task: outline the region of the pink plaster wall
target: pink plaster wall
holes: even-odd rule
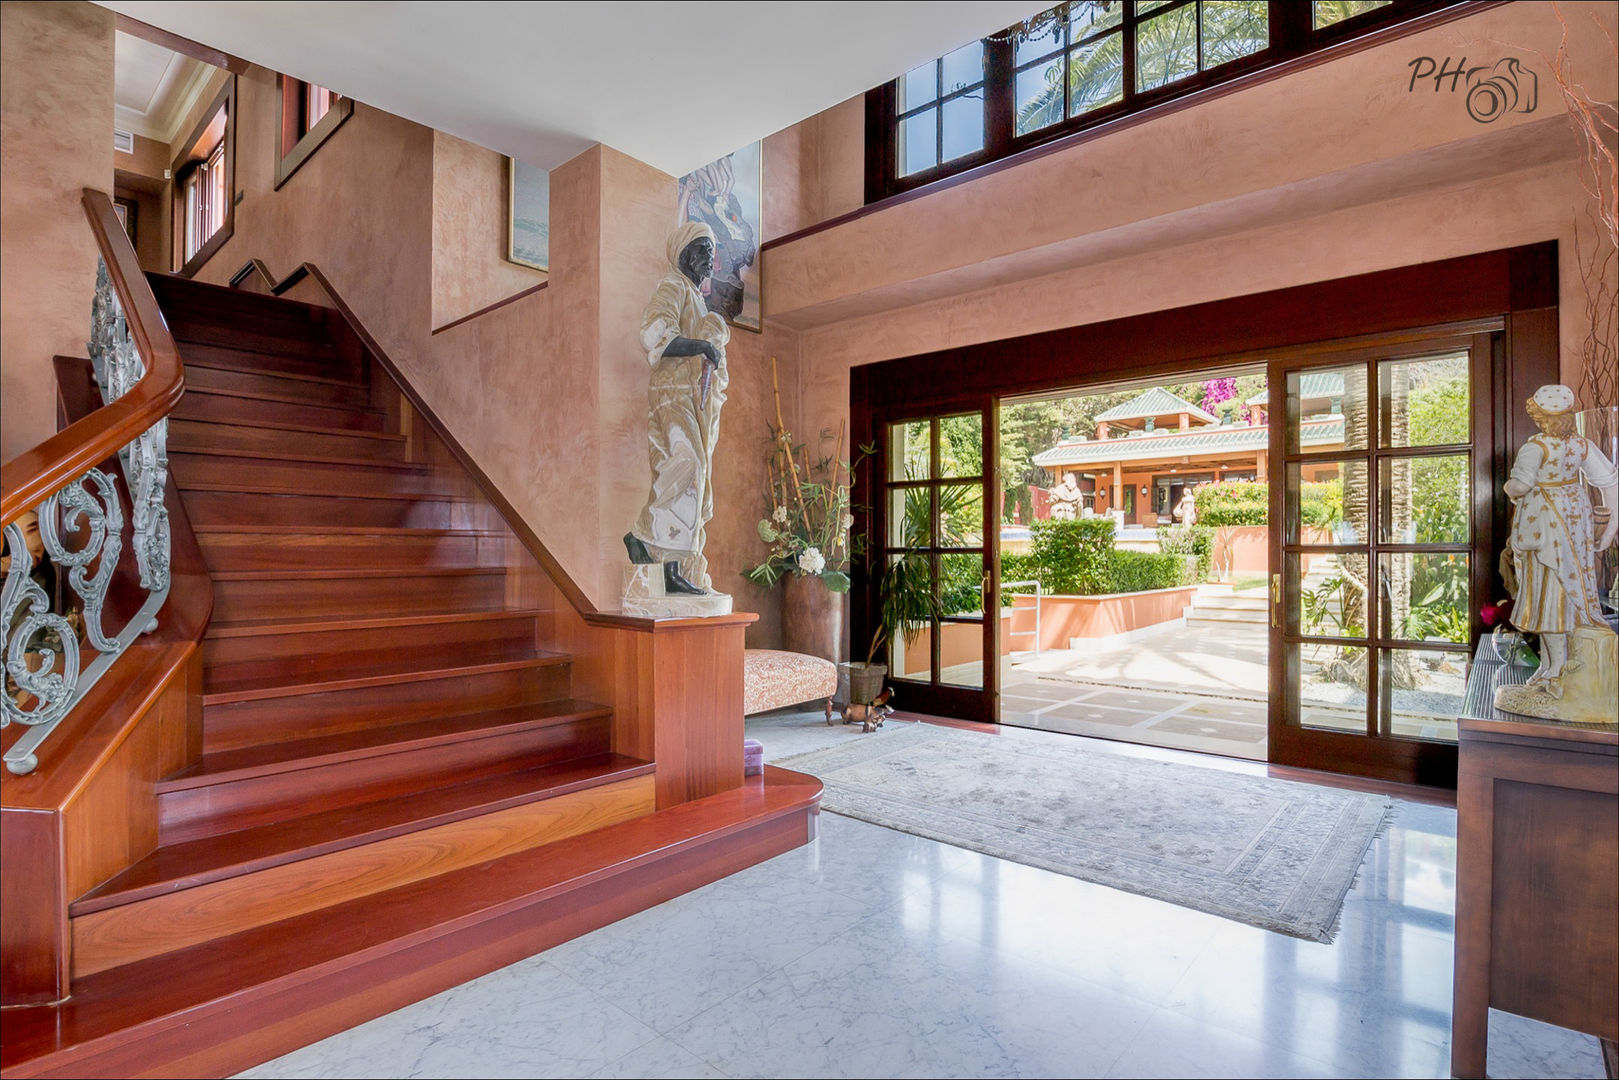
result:
[[[436,130],[433,135],[432,326],[441,326],[545,281],[547,274],[507,261],[508,224],[506,163],[504,155]]]
[[[55,432],[54,354],[82,355],[88,333],[98,251],[79,203],[83,187],[111,192],[113,185],[113,91],[114,17],[110,11],[83,2],[54,4],[7,2],[0,4],[0,267],[0,459],[9,460]]]
[[[1545,65],[1533,53],[1555,51],[1561,30],[1548,4],[1518,4],[1496,9],[1192,107],[857,219],[770,250],[763,270],[768,314],[803,331],[805,415],[816,424],[846,416],[849,367],[878,360],[1548,239],[1562,243],[1564,379],[1578,381],[1577,343],[1586,333],[1570,241],[1586,199],[1574,179],[1574,145]],[[1408,93],[1407,61],[1416,55],[1490,57],[1516,54],[1541,75],[1537,113],[1481,125],[1467,116],[1461,96]],[[1588,25],[1573,43],[1574,68],[1590,89],[1611,101],[1619,82],[1599,31]],[[1610,4],[1567,4],[1575,21],[1595,12],[1611,30],[1616,9]],[[822,137],[820,159],[863,157],[858,140],[831,147]]]

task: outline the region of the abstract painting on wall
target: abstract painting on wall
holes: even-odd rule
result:
[[[549,172],[507,157],[507,174],[508,240],[506,257],[508,261],[542,271],[549,270]]]
[[[760,261],[762,185],[762,144],[756,142],[680,178],[678,220],[708,223],[716,238],[714,272],[704,285],[708,309],[724,316],[731,324],[762,333]]]

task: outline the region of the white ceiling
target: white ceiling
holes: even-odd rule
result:
[[[166,143],[174,139],[179,124],[206,82],[212,68],[202,62],[129,34],[115,33],[115,127]]]
[[[542,167],[554,167],[599,141],[677,176],[873,87],[928,59],[1025,18],[1053,0],[973,0],[969,2],[809,2],[609,3],[379,2],[104,0],[104,7]]]

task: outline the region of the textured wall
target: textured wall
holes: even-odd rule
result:
[[[508,218],[505,195],[507,184],[505,156],[442,132],[433,133],[432,326],[439,327],[547,280],[544,273],[506,261]]]
[[[1587,327],[1571,240],[1586,200],[1575,179],[1574,143],[1541,53],[1555,53],[1561,31],[1550,4],[1518,4],[1495,9],[1250,88],[845,223],[769,251],[765,267],[765,310],[802,331],[805,415],[812,424],[833,423],[847,414],[849,368],[857,364],[1554,238],[1561,248],[1563,377],[1575,383],[1581,375],[1577,352]],[[1515,54],[1539,76],[1539,107],[1483,125],[1466,115],[1463,96],[1409,89],[1408,61],[1419,55],[1484,60]],[[1610,47],[1586,15],[1599,14],[1611,33],[1616,8],[1610,4],[1564,4],[1577,30],[1571,41],[1575,74],[1605,100],[1619,95]],[[853,135],[840,142],[816,130],[819,170],[862,156]],[[1108,358],[1085,358],[1088,367],[1105,370]],[[799,206],[815,202],[798,191]]]
[[[0,267],[0,460],[9,460],[55,432],[54,354],[82,355],[88,331],[98,251],[79,203],[83,187],[110,192],[113,185],[113,14],[89,3],[0,3]]]

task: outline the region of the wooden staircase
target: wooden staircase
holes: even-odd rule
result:
[[[214,615],[202,643],[201,746],[191,765],[156,782],[157,847],[69,904],[73,996],[64,1004],[6,1012],[5,1075],[189,1073],[236,1070],[710,880],[805,840],[819,785],[776,771],[737,790],[659,810],[653,761],[615,751],[614,707],[575,697],[574,656],[553,646],[565,601],[455,457],[431,431],[338,313],[329,308],[154,274],[149,279],[185,364],[186,392],[170,417],[169,464],[214,587]],[[349,1000],[358,977],[393,989]]]

